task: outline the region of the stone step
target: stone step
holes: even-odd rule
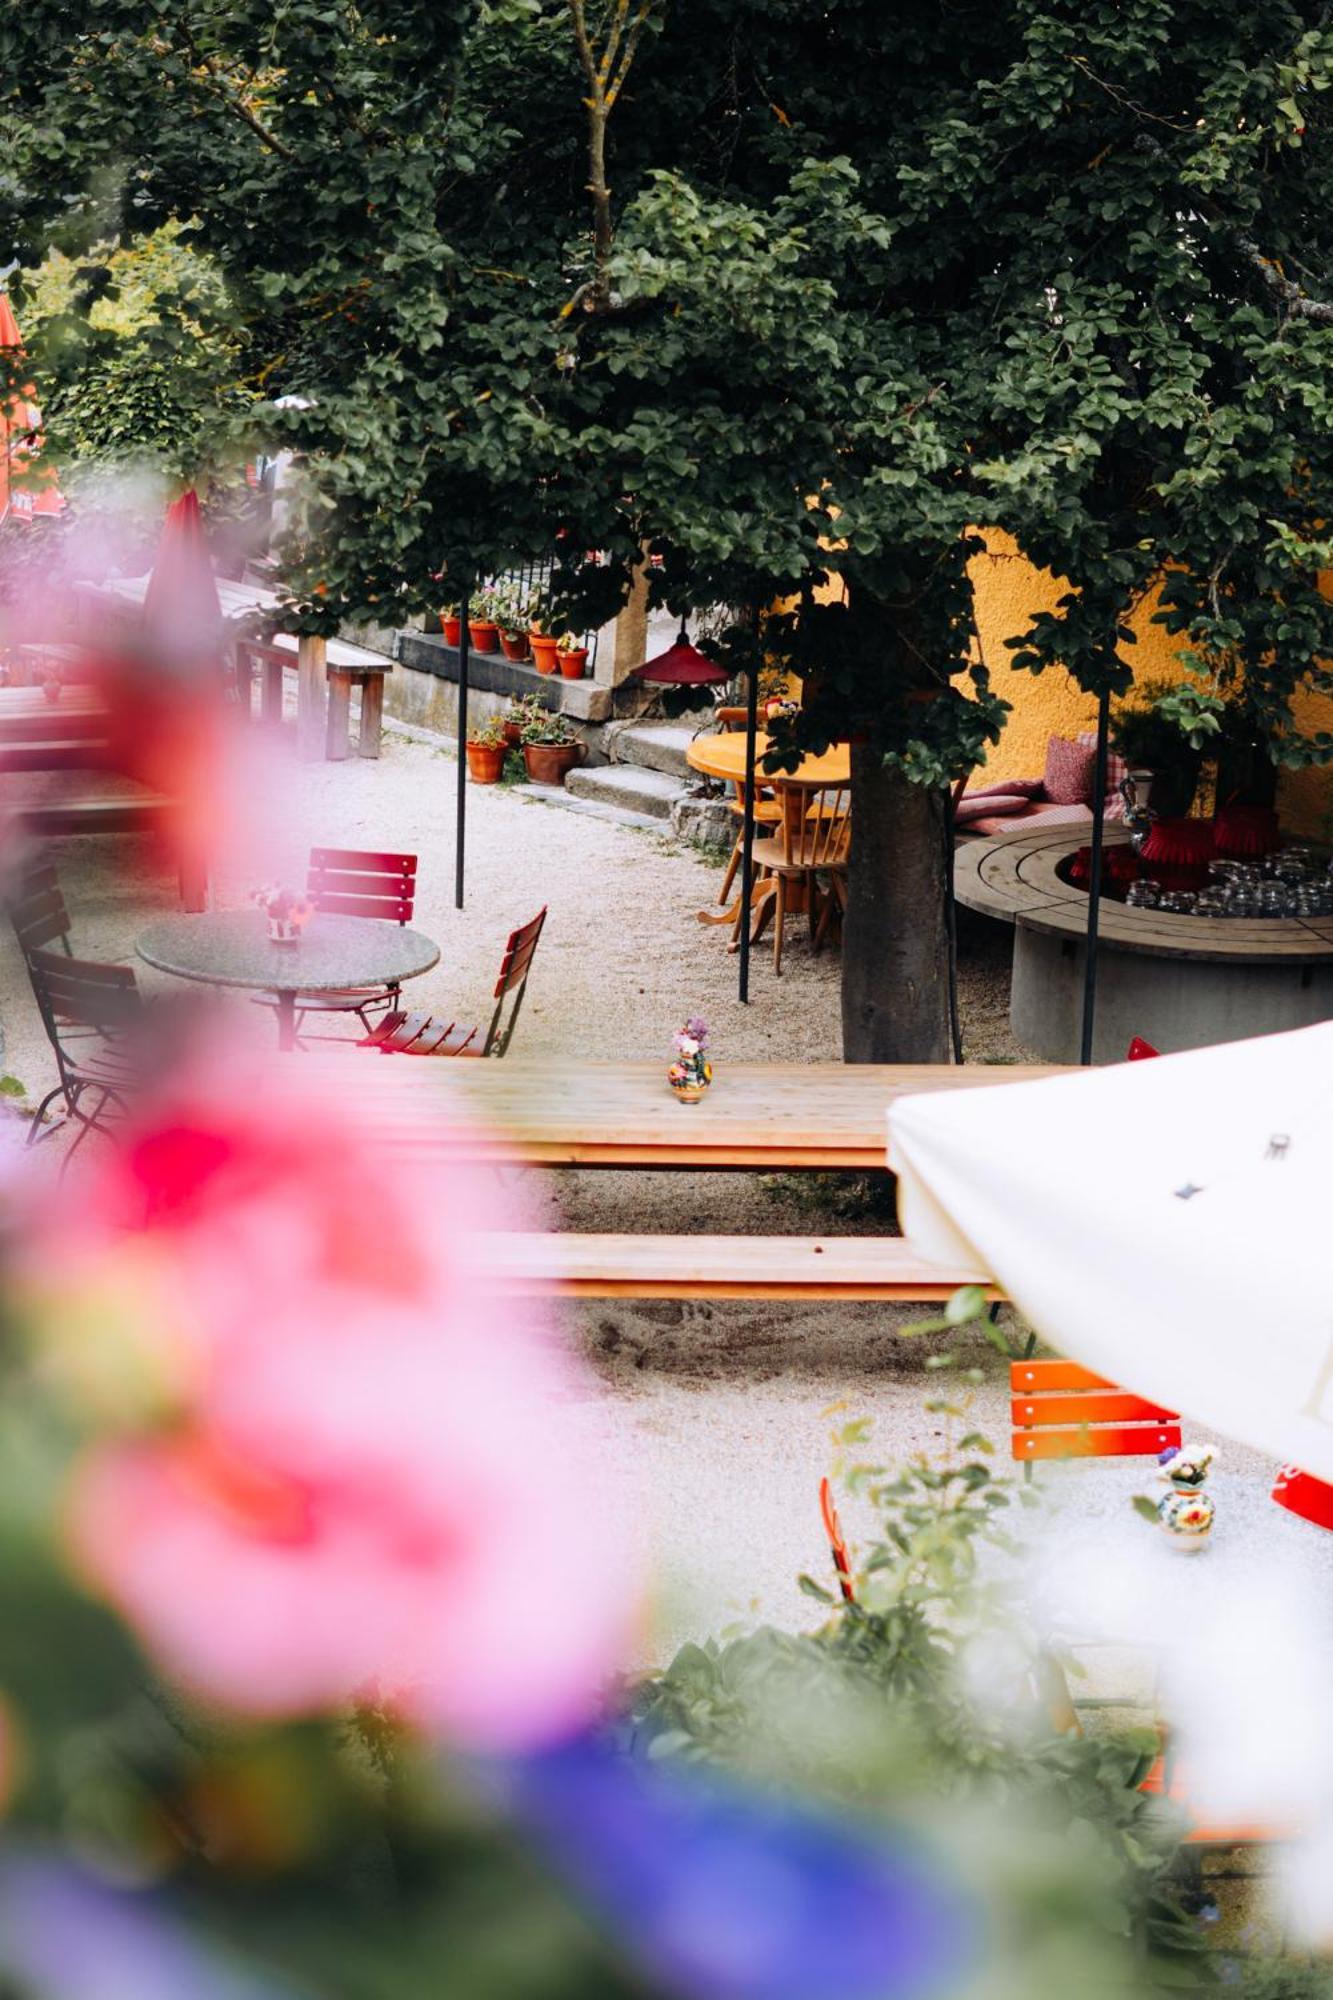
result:
[[[567,775],[566,788],[573,797],[600,802],[669,822],[672,804],[680,794],[681,786],[677,778],[652,769],[614,764],[573,769]]]
[[[514,796],[525,801],[550,805],[594,819],[660,836],[670,836],[672,826],[657,816],[592,799],[574,796],[566,788],[529,783],[516,789]]]
[[[631,723],[608,725],[606,736],[608,753],[613,763],[638,767],[667,774],[682,779],[691,775],[685,753],[696,732],[694,726],[677,723]]]

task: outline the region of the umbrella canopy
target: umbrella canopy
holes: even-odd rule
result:
[[[168,509],[143,604],[143,628],[158,662],[176,669],[218,660],[224,640],[223,618],[197,493],[191,488]]]
[[[39,516],[57,517],[65,507],[53,470],[48,469],[39,481],[17,476],[28,471],[40,450],[40,411],[33,400],[35,389],[29,382],[0,403],[0,520],[30,521]],[[7,295],[0,292],[0,350],[11,367],[23,358],[22,336]]]
[[[632,678],[647,684],[682,687],[724,685],[733,677],[730,671],[709,660],[693,646],[683,630],[670,648],[633,671]]]
[[[1031,1325],[1061,1353],[1201,1423],[1333,1482],[1333,1318],[1329,1318],[1328,1196],[1333,1174],[1333,1023],[994,1091],[942,1092],[898,1100],[889,1115],[889,1147],[904,1229],[924,1255],[990,1273]]]

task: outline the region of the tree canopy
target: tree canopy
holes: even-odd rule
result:
[[[934,786],[971,765],[1002,719],[977,651],[967,567],[978,523],[1006,528],[1071,590],[1023,636],[1017,659],[1037,671],[1058,661],[1092,689],[1131,677],[1129,613],[1151,587],[1204,674],[1191,719],[1206,733],[1217,682],[1243,696],[1285,759],[1333,756],[1333,737],[1295,732],[1289,704],[1303,684],[1328,690],[1333,614],[1317,583],[1326,563],[1333,365],[1329,111],[1333,34],[1318,6],[1276,0],[1221,11],[1208,0],[903,0],[492,0],[288,0],[73,4],[16,11],[0,33],[9,92],[0,125],[10,175],[0,193],[21,259],[176,220],[223,275],[238,376],[255,402],[296,391],[308,407],[262,414],[307,454],[313,499],[291,577],[312,622],[406,616],[437,604],[441,582],[558,546],[562,583],[590,618],[615,608],[649,547],[654,595],[674,605],[796,606],[767,620],[762,643],[813,677],[799,735],[868,732],[875,765]],[[755,643],[747,623],[731,639],[738,662]],[[911,844],[936,842],[918,808]]]

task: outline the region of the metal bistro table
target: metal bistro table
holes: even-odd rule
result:
[[[387,921],[315,913],[295,946],[269,940],[265,915],[257,909],[168,918],[152,926],[135,942],[137,955],[159,971],[193,982],[271,992],[276,998],[279,1048],[289,1050],[296,1046],[295,1022],[298,995],[380,987],[413,978],[431,969],[440,959],[439,947],[423,934]]]

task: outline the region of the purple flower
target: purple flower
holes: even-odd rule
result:
[[[508,1768],[508,1806],[545,1852],[550,1867],[665,1991],[688,2000],[919,2000],[951,1990],[977,1949],[979,1914],[919,1845],[821,1805],[748,1790],[699,1767],[644,1765],[584,1739]]]
[[[279,1989],[218,1958],[176,1918],[167,1913],[159,1899],[146,1893],[118,1890],[59,1858],[10,1851],[0,1856],[0,1972],[15,1976],[34,2000],[284,2000]]]
[[[706,1044],[708,1033],[707,1023],[700,1017],[691,1017],[686,1021],[684,1032],[698,1042],[701,1047]]]

